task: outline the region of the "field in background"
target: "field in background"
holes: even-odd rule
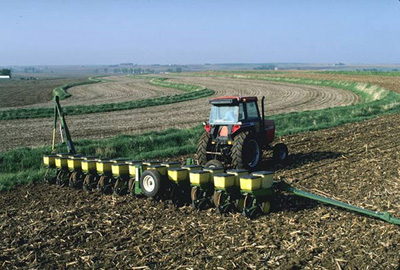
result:
[[[17,107],[23,107],[26,105],[34,105],[43,103],[51,101],[52,97],[52,93],[54,88],[70,83],[78,83],[87,81],[87,77],[75,78],[36,78],[30,79],[19,80],[15,79],[11,80],[0,80],[0,110],[6,110]]]
[[[118,134],[140,133],[153,130],[157,131],[169,128],[184,128],[196,126],[207,119],[209,111],[208,97],[173,104],[144,108],[151,105],[168,104],[181,99],[186,100],[201,97],[203,90],[189,92],[180,90],[182,94],[170,96],[171,101],[165,98],[123,102],[107,104],[96,104],[88,106],[79,105],[72,107],[64,106],[69,114],[69,123],[71,131],[75,139],[100,138],[109,137]],[[359,102],[360,98],[354,93],[340,89],[326,88],[317,85],[313,86],[282,83],[271,83],[267,81],[226,79],[222,78],[212,78],[199,82],[197,77],[193,77],[194,84],[189,82],[187,77],[175,78],[171,80],[162,81],[164,85],[172,81],[172,86],[177,83],[184,86],[193,84],[206,87],[205,94],[210,90],[215,91],[215,96],[235,94],[266,96],[266,111],[267,115],[316,109],[322,109],[334,106],[353,104]],[[7,140],[7,144],[0,143],[3,147],[0,151],[17,146],[33,146],[42,145],[49,141],[51,134],[47,131],[52,129],[52,108],[39,108],[35,109],[20,109],[16,111],[6,111],[1,113],[2,119],[12,119],[19,116],[26,117],[49,117],[41,119],[1,120],[0,132],[6,135],[2,138]],[[167,94],[175,90],[167,87],[157,86],[160,94]],[[85,87],[97,88],[105,83],[99,83],[86,86]],[[143,83],[143,79],[132,78],[133,82]],[[138,88],[130,88],[134,98]],[[91,112],[93,114],[78,115]],[[149,82],[155,82],[150,77]],[[74,92],[74,87],[68,90]],[[71,102],[66,99],[65,103]]]
[[[99,108],[107,110],[108,104],[95,104],[89,107],[64,107],[67,114],[79,114],[69,117],[70,128],[80,153],[105,157],[115,157],[122,156],[136,159],[165,157],[193,153],[195,149],[197,140],[202,131],[199,123],[204,120],[197,118],[202,115],[206,119],[209,108],[208,99],[201,99],[169,105],[149,104],[155,108],[144,108],[119,112],[117,107],[128,103],[119,101],[134,96],[142,84],[157,89],[161,98],[145,99],[136,103],[148,106],[148,101],[155,101],[159,99],[165,103],[169,99],[161,96],[172,91],[183,91],[183,93],[172,97],[182,96],[207,89],[204,85],[217,91],[216,95],[228,95],[232,93],[246,95],[266,96],[266,112],[273,115],[268,117],[277,122],[277,135],[280,136],[319,129],[362,120],[398,111],[400,99],[396,94],[376,86],[350,82],[309,79],[307,73],[303,74],[305,78],[295,77],[293,72],[286,73],[286,77],[272,77],[267,74],[238,72],[237,74],[216,72],[209,74],[196,74],[196,76],[176,76],[171,80],[141,76],[132,78],[122,77],[111,77],[100,83],[74,87],[68,90],[77,95],[65,100],[67,104],[74,104],[74,99],[85,99],[85,92],[88,103],[91,98],[101,100],[101,96],[107,101],[106,89],[110,86],[118,101],[110,109],[118,111],[102,114],[86,115],[84,108],[95,110]],[[36,170],[40,169],[40,157],[49,150],[48,146],[32,150],[22,149],[1,154],[2,182],[3,188],[10,188],[16,182],[37,180]],[[3,121],[4,137],[9,142],[2,147],[13,147],[14,144],[31,145],[39,140],[50,140],[52,118]],[[99,141],[87,139],[119,134],[121,129],[128,133],[136,133],[148,130],[162,130],[168,127],[188,127],[195,127],[188,130],[169,130],[158,133],[150,133],[137,136],[127,135]],[[44,111],[51,117],[52,109],[38,109]],[[31,133],[44,135],[32,138]],[[126,131],[130,126],[138,128],[134,130]],[[94,96],[97,89],[100,96]],[[340,88],[351,90],[347,91],[340,90]],[[20,123],[20,128],[14,128]],[[77,138],[85,139],[80,142]],[[287,112],[279,114],[273,112]],[[35,116],[32,112],[30,116]]]
[[[0,218],[10,223],[0,223],[1,254],[6,267],[65,268],[69,266],[81,268],[148,266],[152,268],[175,269],[182,266],[201,269],[218,266],[226,268],[250,268],[254,265],[263,265],[267,268],[298,269],[340,269],[374,268],[399,269],[398,243],[400,231],[397,226],[331,207],[286,195],[272,200],[272,214],[253,220],[247,220],[238,215],[220,216],[212,209],[198,213],[187,207],[174,209],[164,202],[154,202],[141,198],[96,196],[44,184],[24,185],[42,178],[41,156],[50,151],[49,146],[39,148],[24,148],[0,153],[0,189],[10,189],[17,183],[25,186],[0,194]],[[158,84],[199,85],[215,90],[216,95],[234,94],[266,96],[268,113],[277,122],[279,139],[287,144],[291,153],[288,164],[281,166],[271,162],[269,154],[265,153],[260,170],[275,170],[277,179],[284,178],[297,187],[378,211],[387,211],[395,216],[400,217],[399,190],[400,185],[399,98],[395,91],[400,92],[400,77],[369,74],[289,72],[209,72],[172,75],[170,80],[161,80]],[[125,156],[130,158],[183,160],[187,155],[192,156],[202,128],[199,123],[206,119],[209,108],[208,97],[174,104],[105,113],[73,115],[67,118],[73,138],[82,138],[76,141],[78,152],[107,157]],[[50,144],[52,118],[0,120],[1,133],[7,140],[7,146]],[[102,84],[94,84],[76,90],[81,94],[92,91]],[[150,84],[150,77],[145,85],[166,91],[178,91]],[[69,239],[61,245],[52,239]],[[166,130],[169,126],[181,129]],[[61,251],[65,256],[56,256]],[[119,133],[129,134],[115,137]]]

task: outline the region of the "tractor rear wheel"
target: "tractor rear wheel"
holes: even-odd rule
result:
[[[197,149],[197,158],[200,166],[201,165],[205,165],[209,159],[210,160],[212,157],[206,152],[211,150],[211,144],[210,135],[207,133],[209,132],[204,131],[200,138],[198,142]]]
[[[253,134],[247,131],[238,134],[234,139],[232,148],[231,152],[232,164],[234,168],[239,169],[244,169],[251,170],[255,169],[258,165],[262,155],[261,146],[259,142]]]

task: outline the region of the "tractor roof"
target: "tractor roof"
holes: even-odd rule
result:
[[[233,104],[243,102],[252,101],[256,101],[258,100],[256,96],[241,96],[235,95],[237,96],[223,96],[214,98],[210,100],[210,103],[213,104]]]

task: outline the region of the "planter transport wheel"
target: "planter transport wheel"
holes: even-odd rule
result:
[[[223,165],[221,161],[214,159],[213,160],[209,160],[204,166],[204,168],[219,168],[223,167]]]
[[[141,175],[139,183],[144,195],[148,197],[155,197],[159,192],[161,188],[162,178],[161,174],[156,170],[154,170],[150,169],[143,172],[143,174]]]

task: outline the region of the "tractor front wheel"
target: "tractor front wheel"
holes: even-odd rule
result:
[[[288,156],[288,148],[285,144],[281,143],[277,143],[273,148],[273,158],[275,162],[282,163],[286,161]]]

